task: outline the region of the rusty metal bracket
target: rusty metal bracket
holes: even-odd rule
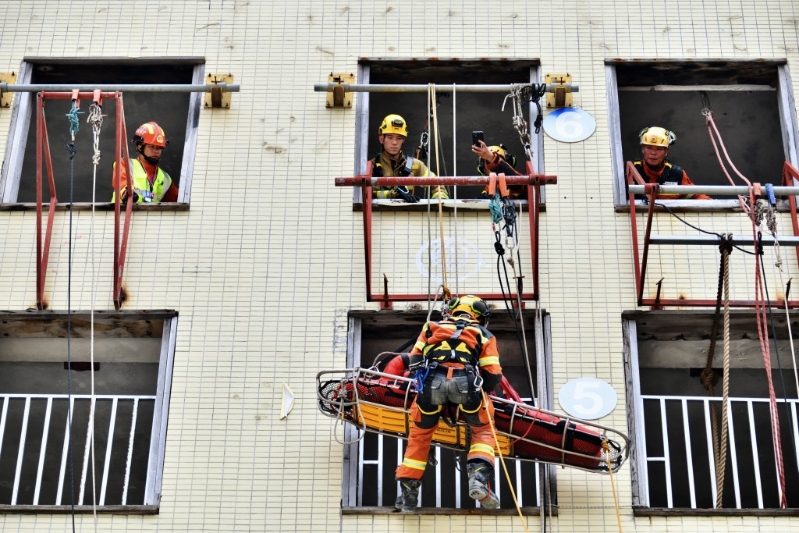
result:
[[[553,86],[551,92],[547,92],[546,97],[546,108],[553,108],[573,107],[572,84],[572,76],[568,73],[564,74],[547,74],[545,77],[545,83],[549,86]]]
[[[7,91],[2,91],[0,88],[0,108],[8,108],[11,106],[13,95],[12,93]],[[0,73],[0,83],[11,84],[15,84],[16,80],[16,74],[13,72],[9,73]]]
[[[234,78],[232,74],[221,75],[219,74],[207,74],[207,83],[213,86],[209,92],[205,93],[204,98],[204,108],[224,108],[229,109],[231,106],[231,94],[226,89],[228,85],[232,85]]]
[[[351,92],[348,92],[343,84],[354,84],[355,78],[354,74],[339,74],[331,73],[328,78],[328,82],[337,84],[332,87],[332,91],[327,93],[326,102],[326,108],[352,108],[352,103],[353,97]]]

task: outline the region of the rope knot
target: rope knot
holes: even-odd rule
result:
[[[713,388],[718,381],[718,376],[712,368],[708,366],[703,369],[700,375],[700,380],[703,386],[707,391],[712,392]]]

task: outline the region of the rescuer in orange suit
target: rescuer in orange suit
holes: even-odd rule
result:
[[[491,311],[482,299],[471,295],[452,299],[445,306],[444,319],[439,322],[430,321],[425,324],[410,354],[410,369],[415,372],[417,395],[411,407],[411,416],[413,420],[403,461],[395,473],[401,489],[395,506],[403,512],[412,512],[417,508],[419,490],[428,459],[432,439],[445,406],[457,406],[472,431],[471,444],[468,451],[467,468],[469,479],[469,495],[487,509],[497,509],[501,503],[491,489],[494,467],[494,438],[489,417],[493,417],[493,405],[483,401],[483,390],[492,391],[502,379],[497,340],[486,328]]]
[[[479,156],[477,170],[482,175],[488,175],[492,172],[499,174],[503,173],[507,176],[517,176],[522,174],[515,169],[516,162],[516,158],[501,144],[497,146],[487,146],[484,141],[479,140],[479,145],[472,145],[472,152]],[[525,185],[516,185],[514,186],[508,186],[510,199],[522,199],[526,197]],[[479,197],[483,198],[489,198],[488,190],[486,186]]]
[[[121,171],[120,188],[121,200],[123,204],[127,202],[128,196],[132,191],[134,203],[149,203],[178,202],[178,188],[174,183],[168,173],[159,167],[160,159],[168,143],[164,130],[156,122],[149,122],[142,125],[136,130],[132,141],[136,146],[139,156],[131,162],[133,173],[133,186],[129,187],[127,169],[124,164]],[[111,201],[115,201],[115,191]]]
[[[667,158],[670,148],[676,142],[676,134],[661,127],[648,127],[641,130],[639,137],[642,159],[634,161],[634,165],[646,182],[651,183],[657,183],[661,185],[682,185],[689,186],[694,184],[682,168],[669,162]],[[710,200],[710,196],[703,194],[687,194],[683,195],[659,194],[658,199],[691,199]]]

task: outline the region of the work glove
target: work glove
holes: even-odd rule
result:
[[[407,203],[418,203],[420,198],[410,193],[408,189],[399,185],[396,189],[399,197]]]
[[[129,194],[127,190],[126,191],[122,193],[121,199],[121,203],[123,204],[127,204]],[[132,194],[133,194],[133,203],[138,203],[140,197],[134,190]]]

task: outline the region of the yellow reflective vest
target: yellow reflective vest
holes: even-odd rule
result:
[[[421,160],[411,157],[407,157],[403,154],[396,160],[392,160],[384,151],[380,154],[372,159],[374,176],[394,177],[403,176],[410,176],[423,177],[434,176]],[[396,187],[383,187],[377,186],[373,188],[374,197],[380,199],[389,199],[398,197]],[[408,189],[412,195],[414,190],[414,186],[409,186]]]
[[[149,182],[146,170],[141,162],[137,159],[131,161],[133,172],[133,189],[138,196],[137,203],[160,203],[172,184],[172,180],[168,173],[158,167],[156,176],[152,184]],[[120,190],[123,196],[127,186],[126,173],[123,171]],[[113,193],[111,202],[115,202],[115,193]]]

